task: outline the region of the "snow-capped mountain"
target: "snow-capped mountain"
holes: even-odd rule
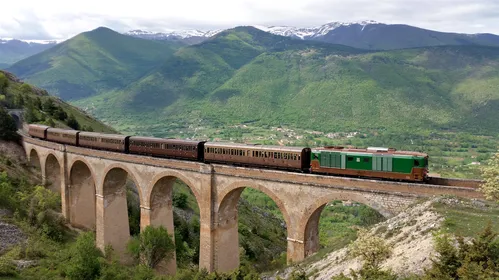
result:
[[[188,30],[175,30],[163,32],[153,32],[142,30],[132,30],[123,34],[145,39],[158,40],[180,40],[192,38],[207,38],[211,37],[220,32],[224,30],[223,29],[208,31],[203,31],[192,29]]]
[[[356,22],[333,22],[314,27],[305,28],[286,26],[270,26],[252,25],[257,29],[277,35],[285,36],[302,39],[312,39],[324,36],[331,31],[339,27],[344,26],[358,25],[363,27],[372,24],[381,24],[371,20],[368,21]],[[145,39],[158,40],[184,40],[192,38],[203,39],[209,38],[225,30],[223,29],[204,31],[192,29],[190,30],[175,30],[163,32],[153,32],[141,30],[132,30],[123,34]]]
[[[254,27],[267,32],[277,35],[292,37],[303,39],[309,39],[316,38],[327,35],[331,31],[339,27],[345,26],[360,25],[363,29],[366,25],[375,24],[383,24],[370,20],[367,21],[357,22],[333,22],[318,26],[314,27],[306,28],[301,28],[286,26],[272,26],[268,27],[256,25]]]

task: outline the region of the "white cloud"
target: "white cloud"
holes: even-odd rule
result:
[[[14,37],[22,39],[44,39],[55,38],[64,39],[101,26],[107,26],[117,31],[122,32],[137,28],[142,28],[154,31],[174,29],[194,28],[204,30],[233,27],[239,25],[275,25],[314,26],[333,21],[354,21],[370,19],[387,23],[403,23],[440,31],[471,33],[499,33],[499,0],[386,0],[382,1],[362,0],[213,0],[194,0],[168,1],[152,0],[130,1],[106,0],[63,1],[57,0],[18,0],[2,6],[0,13],[0,37]]]

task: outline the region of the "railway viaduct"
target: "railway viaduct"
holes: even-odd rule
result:
[[[275,201],[283,215],[287,228],[287,262],[298,262],[318,250],[319,243],[318,228],[320,213],[327,203],[336,200],[349,200],[366,204],[386,216],[392,216],[420,197],[448,194],[469,198],[482,198],[482,194],[476,191],[477,182],[446,181],[447,185],[420,184],[382,181],[306,174],[193,162],[116,153],[58,144],[23,136],[24,147],[30,164],[41,169],[43,183],[61,194],[63,216],[73,225],[95,230],[97,246],[103,250],[107,244],[111,244],[115,250],[123,256],[129,236],[125,183],[130,177],[138,188],[141,212],[141,228],[151,225],[163,225],[169,232],[173,233],[172,190],[175,180],[179,179],[189,186],[197,201],[200,211],[200,253],[199,266],[210,271],[229,271],[239,266],[238,218],[237,203],[244,188],[249,187],[263,192]],[[175,259],[164,267],[171,273],[175,271]]]

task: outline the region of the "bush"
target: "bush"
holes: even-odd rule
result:
[[[454,246],[453,240],[448,234],[442,233],[438,233],[435,237],[436,250],[439,256],[432,261],[432,267],[426,271],[424,279],[499,279],[499,240],[495,240],[498,234],[492,231],[491,223],[489,223],[481,233],[469,243],[465,241],[463,237],[457,237],[457,247]]]
[[[163,226],[156,227],[148,226],[137,236],[131,239],[128,244],[127,248],[129,252],[139,263],[148,267],[153,268],[162,261],[171,259],[174,255],[175,246],[171,236]]]
[[[71,258],[65,270],[66,275],[68,279],[83,280],[96,279],[100,275],[101,265],[99,258],[101,257],[101,253],[98,248],[96,248],[94,240],[95,240],[95,235],[91,232],[87,232],[80,235],[77,239],[75,244],[70,248],[71,254]]]
[[[183,209],[187,208],[187,204],[188,198],[187,194],[183,193],[178,193],[174,192],[173,197],[173,205],[176,207]]]

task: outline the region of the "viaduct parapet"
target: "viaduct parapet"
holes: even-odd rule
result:
[[[233,270],[239,266],[239,251],[237,203],[243,190],[247,187],[257,189],[272,198],[282,212],[287,228],[287,262],[299,262],[319,249],[319,232],[318,228],[320,215],[326,204],[334,200],[350,200],[368,205],[388,217],[395,214],[420,197],[445,194],[468,198],[484,198],[475,188],[461,183],[457,186],[406,183],[316,175],[203,163],[116,153],[58,144],[23,136],[24,147],[30,164],[41,170],[43,183],[61,194],[63,216],[73,225],[96,231],[96,245],[103,250],[108,243],[123,256],[129,236],[125,183],[130,177],[138,188],[141,212],[141,228],[151,225],[162,225],[173,234],[172,190],[175,180],[179,179],[189,186],[197,201],[200,211],[200,252],[199,266],[208,270],[223,272]],[[175,272],[176,264],[174,260],[164,266],[171,273]]]

